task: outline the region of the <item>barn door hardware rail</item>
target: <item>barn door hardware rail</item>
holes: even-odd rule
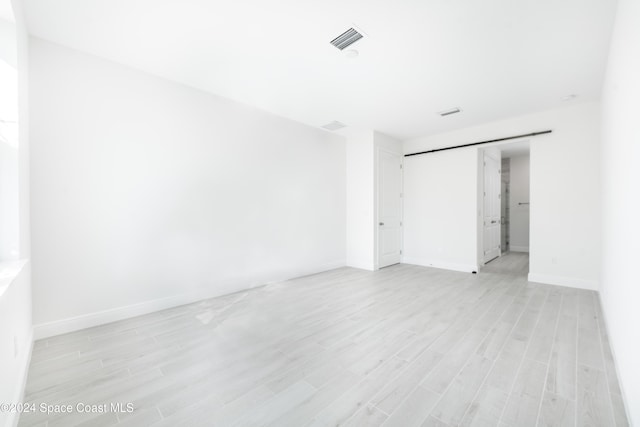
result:
[[[404,157],[407,157],[425,154],[461,148],[479,145],[497,142],[528,137],[538,136],[539,135],[548,134],[552,132],[552,130],[544,130],[546,131],[532,132],[532,133],[513,136],[489,140],[471,143],[454,146],[435,149],[415,153],[405,154]]]

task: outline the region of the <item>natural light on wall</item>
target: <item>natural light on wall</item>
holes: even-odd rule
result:
[[[13,260],[17,259],[19,255],[18,196],[18,87],[15,25],[7,20],[0,18],[0,261]]]

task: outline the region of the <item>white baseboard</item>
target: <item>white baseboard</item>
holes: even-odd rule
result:
[[[470,273],[479,269],[477,265],[467,264],[460,264],[456,263],[444,262],[436,260],[428,260],[419,258],[405,257],[403,259],[403,263],[423,266],[442,269],[464,272]]]
[[[560,276],[544,275],[542,274],[528,273],[528,281],[533,282],[576,288],[590,290],[598,290],[599,286],[597,281]]]
[[[29,368],[32,354],[34,337],[34,329],[30,328],[28,339],[27,338],[28,347],[27,351],[23,352],[20,365],[20,375],[21,381],[17,388],[15,397],[12,402],[24,402],[24,397],[28,375]],[[20,414],[17,412],[12,412],[8,420],[7,426],[17,427],[19,422],[19,418]]]
[[[34,338],[37,340],[76,331],[150,313],[194,302],[204,298],[196,294],[184,294],[164,298],[147,301],[140,303],[86,314],[50,322],[34,325]]]
[[[101,325],[151,313],[195,302],[228,294],[232,292],[221,290],[215,291],[207,290],[200,291],[141,302],[136,304],[100,311],[40,324],[34,325],[34,340],[42,339]],[[318,273],[345,266],[345,261],[339,261],[331,262],[315,268],[301,269],[292,271],[284,277],[279,277],[261,282],[261,286],[280,282],[294,278]],[[254,286],[235,290],[239,292],[250,289]]]
[[[529,247],[527,246],[509,246],[509,250],[513,252],[523,252],[528,253],[529,251]]]

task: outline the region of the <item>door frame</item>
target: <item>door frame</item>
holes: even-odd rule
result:
[[[401,223],[400,228],[400,264],[404,259],[404,227],[403,223],[404,209],[404,157],[402,153],[376,146],[374,153],[374,237],[374,270],[380,270],[380,247],[379,243],[380,239],[379,225],[380,197],[380,185],[381,175],[379,169],[380,153],[383,152],[399,157],[400,163],[400,192],[401,196],[400,207],[400,219]]]

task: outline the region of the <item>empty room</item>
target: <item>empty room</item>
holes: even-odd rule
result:
[[[640,256],[640,125],[640,4],[637,0],[337,1],[245,0],[0,0],[0,427],[113,426],[435,427],[640,426],[640,282],[635,268]]]

